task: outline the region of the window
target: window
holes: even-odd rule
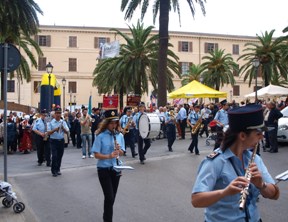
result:
[[[39,57],[38,60],[38,71],[46,71],[46,67],[47,61],[46,57]]]
[[[77,93],[77,82],[73,82],[71,81],[69,82],[68,83],[68,88],[69,92],[68,90],[69,94],[70,92],[75,93]]]
[[[72,72],[76,72],[77,70],[77,59],[75,58],[69,58],[69,71]]]
[[[40,93],[41,89],[41,81],[34,81],[34,93]]]
[[[232,50],[232,54],[237,55],[239,55],[239,45],[233,44],[232,47],[233,47]]]
[[[180,69],[181,74],[188,74],[189,72],[189,70],[190,66],[194,63],[185,62],[181,62],[179,63]]]
[[[106,43],[110,43],[110,38],[102,37],[95,37],[94,40],[94,48],[100,48],[101,45]]]
[[[69,47],[77,47],[77,36],[69,36]]]
[[[213,52],[213,51],[218,49],[218,43],[205,43],[205,53]]]
[[[15,92],[15,81],[13,80],[7,80],[7,92]]]
[[[192,42],[187,42],[181,41],[183,42],[179,41],[178,44],[178,51],[181,52],[192,52]]]
[[[234,85],[233,88],[233,95],[236,96],[240,96],[240,86],[238,85]]]
[[[49,35],[45,36],[47,35],[36,35],[35,38],[36,42],[38,42],[39,46],[45,46],[50,47],[51,45],[51,36]]]

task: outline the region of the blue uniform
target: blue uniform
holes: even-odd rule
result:
[[[192,140],[190,145],[189,146],[188,150],[192,153],[194,152],[194,147],[195,149],[195,154],[198,155],[199,155],[198,142],[198,138],[199,130],[193,134],[192,135]],[[188,117],[191,124],[194,125],[196,124],[198,120],[201,116],[201,113],[199,112],[196,113],[193,109],[193,112],[192,110]]]
[[[213,158],[207,158],[203,160],[199,168],[197,177],[193,188],[192,193],[206,192],[216,190],[225,189],[239,174],[244,176],[245,172],[241,162],[229,148],[224,153],[219,149],[215,150],[220,154]],[[205,209],[205,222],[212,222],[219,221],[224,222],[245,222],[245,211],[239,209],[240,192],[238,194],[227,196]],[[261,219],[256,205],[257,198],[260,192],[253,184],[250,184],[248,197],[246,203],[249,220],[249,222],[257,222]],[[260,157],[257,154],[254,160],[258,168],[262,175],[263,181],[274,184],[274,181]],[[249,161],[251,158],[252,153],[246,150],[243,153],[244,168],[247,168]]]

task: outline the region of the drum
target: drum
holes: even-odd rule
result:
[[[158,115],[154,113],[145,113],[141,115],[139,119],[139,130],[140,136],[144,139],[150,139],[154,138],[158,136],[160,132],[161,124],[160,119]]]

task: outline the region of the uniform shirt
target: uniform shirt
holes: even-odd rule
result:
[[[203,119],[208,119],[210,114],[211,114],[211,110],[207,108],[203,108],[202,110],[201,108],[201,115],[203,115]]]
[[[66,123],[66,122],[61,119],[58,122],[56,119],[52,119],[52,120],[48,125],[47,123],[48,129],[48,131],[50,131],[54,129],[59,127],[60,125],[60,129],[61,128],[61,124],[67,132],[68,130],[69,132],[69,129]],[[60,131],[56,131],[50,135],[50,139],[64,139],[64,131],[62,129],[58,130]]]
[[[245,172],[241,162],[229,148],[223,153],[219,148],[215,151],[221,153],[213,159],[209,158],[204,159],[200,165],[192,193],[207,192],[226,188],[239,174],[244,176]],[[240,210],[239,208],[240,192],[238,194],[227,196],[215,203],[205,209],[205,221],[210,222],[220,221],[223,222],[245,222],[245,210]],[[249,195],[247,198],[246,204],[250,217],[249,222],[259,222],[260,216],[256,204],[257,198],[260,192],[253,184],[250,184],[249,191]],[[257,154],[254,160],[258,168],[262,175],[263,181],[274,184],[274,181],[268,171],[261,158]],[[252,152],[246,150],[243,153],[243,158],[245,169],[247,167],[251,158]]]
[[[181,120],[187,119],[187,113],[184,107],[182,107],[179,111],[177,115],[179,116],[178,119]]]
[[[167,115],[166,118],[166,124],[172,125],[176,125],[175,124],[173,120],[173,117],[172,119],[170,115]]]
[[[120,124],[121,128],[125,128],[129,121],[130,119],[132,122],[133,118],[132,115],[128,116],[126,114],[124,115],[120,118]],[[131,123],[129,129],[135,128],[131,126]]]
[[[228,114],[226,110],[222,109],[220,110],[216,113],[216,114],[214,119],[218,121],[224,125],[224,126],[228,125],[229,121],[228,123]]]
[[[45,133],[47,130],[47,123],[43,122],[46,121],[41,119],[43,118],[38,118],[34,124],[32,129],[33,131],[36,130],[42,132],[40,133]],[[46,127],[45,125],[46,123]]]
[[[96,153],[100,153],[106,155],[108,155],[114,151],[115,144],[113,135],[108,129],[96,136],[91,152]],[[97,167],[104,168],[112,167],[117,165],[116,160],[116,158],[111,158],[109,159],[102,159],[104,160],[99,159],[97,163]],[[120,133],[118,134],[116,134],[116,140],[119,145],[121,150],[125,151],[125,144],[123,135]]]
[[[201,116],[200,112],[196,113],[193,109],[193,111],[191,111],[188,117],[188,119],[192,125],[195,125],[197,121]]]
[[[139,120],[141,115],[145,113],[144,111],[143,113],[139,111],[140,112],[136,113],[133,117],[133,120],[136,124],[136,128],[138,131],[139,127]]]

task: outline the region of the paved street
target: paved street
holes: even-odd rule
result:
[[[203,222],[203,209],[196,209],[191,206],[190,201],[191,190],[197,169],[200,162],[213,148],[213,141],[210,147],[205,145],[205,138],[200,138],[199,145],[201,155],[197,156],[189,153],[187,149],[191,141],[188,135],[186,140],[176,140],[173,153],[167,151],[167,141],[163,139],[154,141],[146,156],[147,160],[145,165],[140,165],[138,160],[132,159],[129,148],[127,152],[127,157],[122,158],[126,164],[135,167],[134,171],[123,171],[114,208],[114,222],[120,222],[192,222]],[[96,159],[81,159],[81,150],[69,146],[65,151],[62,166],[62,175],[55,178],[51,176],[50,169],[45,166],[37,166],[36,152],[28,154],[16,154],[8,156],[8,177],[19,200],[25,203],[26,207],[25,211],[20,214],[15,214],[11,208],[0,207],[0,214],[1,222],[21,222],[25,221],[30,222],[64,222],[69,221],[73,222],[90,221],[102,222],[103,194],[99,183],[95,166]],[[266,200],[261,197],[259,205],[263,221],[283,222],[287,220],[288,188],[288,182],[280,182],[281,198],[277,201]],[[269,170],[273,177],[288,169],[288,146],[281,145],[277,154],[263,153],[263,158]],[[3,179],[3,152],[0,156],[0,178]]]

